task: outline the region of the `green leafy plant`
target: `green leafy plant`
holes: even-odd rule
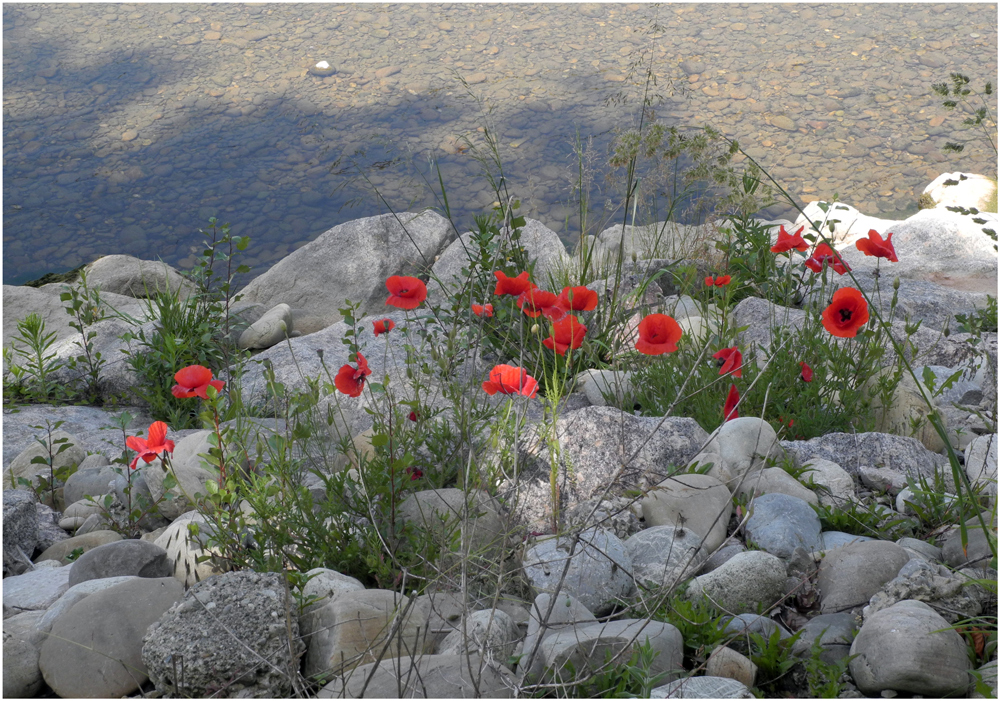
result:
[[[973,115],[963,120],[962,125],[968,129],[978,128],[982,133],[980,138],[985,138],[993,150],[997,151],[995,137],[996,123],[991,110],[991,102],[985,98],[993,95],[993,86],[991,81],[986,82],[981,93],[969,88],[970,78],[960,73],[951,73],[950,81],[931,85],[934,93],[946,99],[941,103],[947,110],[953,110],[960,105],[969,109]],[[944,150],[958,153],[963,151],[965,146],[970,140],[945,143]],[[973,101],[980,102],[979,106],[972,105]]]
[[[66,311],[72,318],[70,326],[81,334],[82,339],[76,343],[83,352],[79,355],[70,359],[69,367],[74,370],[81,365],[84,373],[84,390],[86,398],[91,402],[99,400],[98,387],[101,369],[106,362],[101,353],[94,349],[94,340],[97,336],[97,331],[89,330],[91,326],[104,318],[105,314],[100,302],[100,292],[98,288],[92,288],[88,285],[86,271],[82,268],[79,273],[79,284],[70,286],[68,290],[60,294],[60,301],[67,302]]]
[[[958,331],[969,333],[980,336],[984,333],[997,333],[998,327],[998,319],[997,296],[987,295],[987,303],[985,309],[976,309],[970,314],[956,314],[955,319],[958,323]]]
[[[756,632],[749,632],[750,660],[758,667],[757,673],[756,688],[765,692],[770,696],[776,695],[779,690],[779,684],[790,672],[798,661],[792,653],[792,647],[801,634],[801,631],[787,638],[782,638],[780,629],[776,627],[768,637]]]
[[[44,453],[31,459],[31,464],[43,465],[48,467],[48,475],[39,475],[37,484],[22,477],[17,478],[17,483],[11,486],[18,487],[23,487],[34,491],[41,501],[56,509],[59,505],[56,494],[57,485],[65,483],[66,479],[76,471],[78,466],[73,464],[56,467],[56,457],[68,450],[73,446],[68,437],[54,438],[53,433],[63,425],[64,421],[53,422],[47,419],[45,425],[34,425],[30,428],[46,431],[43,438],[35,437],[35,441],[42,446]]]
[[[912,533],[912,521],[897,514],[890,508],[879,509],[877,504],[866,501],[849,500],[846,504],[839,504],[835,506],[815,504],[811,505],[819,517],[824,530],[839,531],[855,535],[861,535],[883,540],[895,540],[901,537],[910,537]]]
[[[806,674],[806,679],[809,696],[813,698],[823,698],[827,699],[838,698],[843,689],[841,680],[848,671],[850,662],[856,655],[847,655],[834,663],[826,662],[821,656],[824,650],[822,643],[822,636],[817,636],[810,648],[808,656],[803,659],[802,664]]]
[[[61,397],[64,392],[62,384],[52,377],[64,364],[51,349],[55,342],[56,332],[46,332],[45,323],[41,316],[35,313],[31,313],[17,322],[17,334],[11,341],[11,347],[9,351],[5,349],[5,358],[8,370],[15,382],[5,382],[5,400],[46,401]]]
[[[652,645],[648,641],[633,646],[630,657],[626,660],[620,659],[616,662],[612,662],[613,655],[607,650],[604,671],[596,675],[586,687],[589,696],[599,698],[649,698],[652,690],[664,683],[671,673],[667,672],[657,674],[652,671],[653,663],[659,652],[652,650]]]

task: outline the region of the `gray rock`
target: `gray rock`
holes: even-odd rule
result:
[[[3,490],[3,567],[5,572],[17,570],[23,571],[26,559],[29,565],[38,540],[38,526],[35,494],[26,490],[9,490]]]
[[[103,505],[103,497],[97,501],[93,501],[89,499],[81,499],[80,501],[69,503],[63,511],[63,517],[59,522],[59,526],[68,531],[76,531],[88,517],[95,514],[101,514],[104,512]]]
[[[242,332],[237,345],[242,349],[265,349],[277,344],[292,336],[294,332],[292,310],[287,304],[278,304]]]
[[[632,565],[625,547],[619,539],[604,529],[590,529],[581,532],[571,559],[570,552],[573,547],[573,537],[569,536],[542,540],[529,548],[523,558],[524,573],[535,593],[554,592],[562,581],[561,590],[573,596],[597,616],[610,611],[616,603],[626,599],[632,587]],[[563,573],[568,564],[564,580]]]
[[[196,511],[184,513],[171,523],[152,543],[166,551],[168,561],[173,564],[173,576],[187,588],[212,576],[222,572],[210,559],[199,560],[212,554],[203,547],[202,539],[208,536],[209,531],[207,519]],[[192,522],[197,523],[199,528],[199,538],[191,537],[188,526]]]
[[[734,539],[721,547],[713,553],[706,561],[702,569],[700,574],[706,574],[715,570],[720,567],[737,554],[747,551],[746,547],[738,540]]]
[[[652,689],[650,693],[650,699],[745,699],[754,698],[749,689],[743,684],[736,680],[722,677],[706,676],[692,676]]]
[[[984,487],[987,493],[995,495],[997,491],[998,441],[997,433],[979,436],[972,440],[965,450],[965,460],[964,469],[972,484]]]
[[[651,675],[663,674],[663,679],[670,679],[683,670],[683,640],[679,631],[670,623],[639,619],[625,619],[604,623],[597,623],[560,630],[544,638],[538,648],[542,661],[542,676],[538,679],[529,674],[525,681],[569,682],[585,677],[601,669],[608,670],[608,655],[620,665],[622,660],[628,660],[637,645],[648,644],[656,653],[648,670]]]
[[[897,496],[907,486],[909,478],[901,471],[884,467],[876,467],[861,465],[858,473],[862,484],[869,489],[878,492],[885,492],[893,496]]]
[[[626,261],[635,254],[637,258],[646,259],[666,257],[672,259],[697,256],[701,249],[697,242],[704,242],[718,235],[716,224],[711,223],[702,225],[686,225],[668,221],[663,221],[643,226],[624,225],[620,224],[609,227],[595,237],[594,246],[595,261],[605,265],[616,262],[620,249]]]
[[[610,403],[604,398],[610,396],[612,405],[626,408],[630,407],[634,391],[631,379],[633,373],[624,371],[588,369],[576,377],[577,388],[585,393],[592,406],[605,406]]]
[[[569,509],[564,518],[567,531],[597,527],[605,528],[623,541],[642,530],[642,526],[635,512],[635,501],[625,497],[608,497],[603,499],[597,497],[580,503]]]
[[[981,592],[965,578],[953,575],[946,567],[929,563],[921,559],[913,559],[906,563],[896,576],[871,597],[870,603],[863,612],[866,618],[903,600],[919,600],[928,604],[950,623],[955,623],[961,619],[977,617],[982,610]]]
[[[803,481],[807,484],[811,484],[818,497],[819,504],[826,506],[844,507],[855,495],[855,487],[854,480],[849,473],[835,463],[821,458],[814,458],[803,463]]]
[[[782,468],[775,467],[773,468],[765,468],[744,480],[736,491],[736,494],[748,500],[754,496],[769,494],[783,494],[797,498],[810,504],[818,504],[817,495],[798,481]]]
[[[141,653],[143,637],[148,629],[182,594],[182,586],[171,578],[155,579],[137,578],[89,595],[55,620],[50,635],[42,645],[39,665],[46,683],[61,697],[120,697],[135,691],[148,679]]]
[[[4,578],[2,590],[4,618],[28,611],[47,609],[67,590],[71,567],[38,567],[23,574]]]
[[[35,552],[43,552],[57,543],[70,538],[69,534],[58,526],[58,521],[61,516],[60,512],[54,511],[47,504],[35,503],[38,529]]]
[[[303,613],[313,610],[324,605],[343,592],[364,590],[364,586],[361,582],[354,578],[336,571],[325,568],[315,568],[306,572],[308,580],[302,589],[303,598],[308,602],[304,609]]]
[[[961,567],[969,564],[978,566],[982,566],[992,558],[996,547],[996,531],[984,531],[978,519],[973,518],[966,521],[966,528],[967,540],[963,546],[961,530],[957,530],[945,540],[942,549],[942,556],[946,564],[955,568]],[[983,513],[983,521],[988,527],[995,523],[989,514]]]
[[[301,671],[310,679],[320,675],[341,674],[358,666],[374,662],[383,654],[388,657],[426,653],[435,641],[425,634],[428,610],[411,604],[407,596],[388,590],[369,589],[343,592],[327,603],[306,613],[302,619],[302,632],[310,640]]]
[[[520,245],[525,248],[529,259],[535,263],[532,281],[543,289],[550,289],[549,276],[565,265],[567,257],[565,247],[558,235],[537,220],[526,218],[526,222],[521,231]],[[450,292],[455,286],[464,287],[467,283],[461,272],[462,268],[469,268],[470,252],[475,250],[472,232],[467,232],[446,247],[432,267],[433,274]],[[444,300],[442,288],[433,279],[428,285],[429,296],[435,301]],[[495,282],[491,271],[485,271],[491,282]],[[561,290],[551,289],[558,294]]]
[[[114,531],[104,530],[87,533],[67,538],[54,544],[41,553],[36,559],[36,563],[50,560],[65,564],[70,562],[68,556],[78,549],[85,553],[90,550],[105,544],[123,540],[122,536]]]
[[[37,624],[38,630],[49,632],[57,619],[72,608],[78,601],[94,593],[136,578],[132,576],[120,576],[100,579],[92,579],[70,587],[50,606],[46,609]]]
[[[188,498],[197,498],[198,494],[207,494],[205,483],[210,480],[218,480],[218,471],[208,467],[200,456],[211,449],[210,437],[214,435],[214,431],[202,430],[176,441],[175,448],[170,460],[170,465],[176,479],[176,484],[170,490],[164,489],[164,481],[168,474],[166,467],[161,459],[156,459],[140,468],[152,498],[158,502],[160,515],[173,520],[193,507]],[[168,491],[171,496],[166,498]]]
[[[704,595],[721,609],[735,613],[755,613],[760,605],[766,609],[783,597],[787,569],[778,557],[764,551],[749,551],[736,555],[712,572],[695,577],[688,586],[686,596],[693,601]]]
[[[926,561],[933,563],[940,563],[942,560],[942,549],[927,542],[916,538],[904,538],[897,539],[896,543],[908,551],[917,555]]]
[[[92,332],[95,336],[88,342],[92,344],[92,353],[99,353],[104,361],[95,388],[99,396],[109,404],[124,397],[125,401],[136,404],[144,403],[133,391],[141,382],[137,373],[128,362],[127,353],[143,352],[141,348],[122,339],[124,333],[138,333],[138,328],[132,323],[116,317],[111,317],[95,323],[85,328],[88,338]],[[87,385],[90,381],[85,364],[78,364],[75,370],[68,362],[80,355],[85,342],[83,334],[76,333],[52,346],[52,351],[66,365],[53,374],[53,380],[72,386]],[[147,321],[141,328],[148,338],[155,332],[156,321]],[[116,430],[117,438],[114,444],[121,445],[121,432]]]
[[[266,272],[252,280],[243,290],[243,302],[260,303],[268,308],[284,302],[305,315],[295,320],[296,326],[304,335],[328,327],[342,318],[338,311],[346,299],[362,303],[361,313],[376,313],[386,310],[385,300],[389,297],[384,280],[393,275],[413,275],[433,262],[435,255],[453,235],[451,224],[438,214],[429,211],[418,214],[409,213],[389,214],[350,221],[332,228],[279,261]]]
[[[670,525],[650,527],[628,538],[624,544],[633,566],[633,574],[637,582],[654,587],[674,587],[690,577],[695,575],[707,559],[707,552],[702,546],[702,537],[689,528],[678,528]]]
[[[40,610],[20,614],[4,620],[3,631],[3,698],[33,698],[41,691],[44,682],[38,664],[39,652],[45,636],[35,626],[43,614]]]
[[[758,614],[745,613],[726,618],[722,622],[722,630],[727,633],[736,634],[747,638],[752,632],[768,639],[777,631],[781,640],[791,637],[790,633],[781,625],[769,618]]]
[[[863,606],[887,582],[894,578],[909,560],[909,556],[902,547],[886,541],[870,541],[850,544],[828,552],[820,566],[817,585],[821,594],[821,612],[826,613],[835,613]]]
[[[674,418],[638,417],[611,407],[586,407],[565,413],[556,426],[562,461],[566,467],[559,470],[558,489],[561,513],[565,513],[576,504],[606,493],[616,497],[645,483],[656,483],[669,476],[698,452],[709,436],[692,418]],[[538,427],[530,427],[520,442],[528,462],[515,483],[506,482],[500,486],[500,496],[512,503],[516,497],[515,513],[525,522],[536,527],[551,526],[552,492],[547,442],[540,437]]]
[[[321,689],[316,698],[511,698],[517,682],[510,671],[498,664],[485,662],[479,656],[451,655],[422,655],[415,661],[409,656],[384,659],[380,662],[362,665],[353,670],[343,679],[336,679]]]
[[[801,329],[805,321],[806,314],[804,310],[780,306],[763,299],[755,297],[748,297],[739,302],[732,310],[732,322],[735,328],[748,327],[736,336],[737,345],[742,349],[746,349],[746,362],[750,361],[750,348],[754,349],[754,353],[759,365],[770,350],[772,342],[772,323],[796,330]]]
[[[850,654],[850,647],[858,627],[858,620],[854,615],[847,613],[836,613],[832,614],[821,614],[811,619],[802,627],[800,636],[792,646],[792,653],[800,657],[809,657],[813,646],[818,639],[821,648],[820,659],[829,664],[835,664]]]
[[[821,534],[821,550],[832,550],[852,543],[872,541],[871,537],[853,534],[837,531],[826,531]]]
[[[64,499],[67,504],[72,504],[82,500],[88,496],[97,497],[110,493],[109,486],[119,475],[112,466],[106,462],[105,456],[91,455],[86,458],[78,470],[69,477],[64,486]],[[88,467],[86,463],[92,463],[104,457],[105,465]]]
[[[820,458],[837,463],[851,475],[860,475],[862,466],[877,467],[887,467],[914,478],[922,476],[931,480],[936,470],[945,466],[945,458],[929,451],[913,438],[881,433],[863,433],[857,434],[832,433],[805,441],[781,441],[782,446],[794,454],[799,465],[813,458]]]
[[[458,565],[464,560],[473,575],[493,569],[499,555],[504,550],[505,530],[498,512],[500,507],[480,489],[468,495],[460,489],[450,488],[412,492],[399,505],[397,514],[403,521],[413,523],[427,530],[444,555],[439,564],[445,569]]]
[[[93,548],[81,556],[75,561],[69,581],[70,587],[88,580],[121,576],[136,576],[150,578],[172,577],[172,563],[168,560],[166,551],[152,543],[136,540],[121,540]]]
[[[992,241],[983,231],[983,226],[972,222],[973,217],[935,208],[921,210],[904,221],[892,225],[892,240],[899,262],[882,265],[883,273],[908,278],[942,281],[978,278],[987,283],[987,289],[996,289],[997,255]],[[840,249],[845,262],[851,266],[856,278],[870,277],[879,259],[864,255],[852,243]],[[996,214],[983,212],[980,216],[992,221],[995,230]],[[941,241],[948,241],[947,247],[939,245]]]
[[[570,594],[561,591],[556,597],[553,605],[553,595],[543,592],[536,597],[530,610],[527,631],[523,646],[523,653],[518,664],[519,672],[523,677],[526,669],[536,679],[543,671],[543,657],[540,653],[539,647],[542,640],[557,631],[583,624],[597,623],[596,617],[581,603]]]
[[[720,546],[725,539],[732,509],[731,491],[714,476],[693,473],[680,475],[664,480],[651,489],[641,502],[644,520],[648,526],[671,526],[688,529],[704,539],[704,549],[710,553]]]
[[[747,657],[731,647],[718,645],[710,655],[706,663],[705,670],[706,674],[710,676],[732,678],[750,688],[755,687],[758,666]]]
[[[209,696],[225,687],[228,696],[284,698],[290,695],[299,656],[305,647],[299,637],[297,609],[281,574],[242,571],[226,573],[196,584],[151,627],[142,642],[141,657],[156,688],[162,692],[195,697]],[[176,678],[173,660],[184,659],[183,679]],[[167,581],[179,589],[181,584],[172,579],[150,581]]]
[[[750,506],[751,515],[746,524],[747,538],[766,551],[780,557],[790,557],[797,547],[803,547],[808,553],[822,548],[821,534],[821,525],[818,515],[806,501],[785,494],[773,493],[755,498]]]
[[[850,662],[850,672],[859,690],[868,696],[877,695],[886,690],[937,697],[962,695],[968,690],[970,665],[965,642],[940,615],[923,602],[906,600],[875,613],[866,621],[852,644],[850,653],[857,656]]]
[[[780,460],[784,453],[773,428],[766,422],[756,417],[741,417],[724,423],[701,451],[702,454],[718,454],[722,459],[722,463],[713,466],[708,474],[716,477],[728,485],[731,491],[736,491],[743,482],[751,479],[765,466],[767,459]]]
[[[36,441],[13,459],[9,467],[3,471],[3,490],[22,488],[20,480],[25,479],[34,487],[40,486],[40,478],[44,478],[48,483],[52,478],[51,471],[78,465],[86,456],[78,438],[60,428],[53,431],[50,439],[46,432],[33,429],[32,435],[51,444],[48,450]],[[53,454],[52,466],[32,462],[33,458],[40,457],[48,460],[50,449]],[[63,483],[57,480],[56,487],[62,487]],[[47,497],[48,489],[43,496]],[[42,499],[47,502],[47,498]]]
[[[31,427],[35,425],[45,425],[46,420],[64,422],[61,429],[78,438],[78,447],[85,451],[100,454],[107,458],[119,458],[124,447],[121,430],[113,426],[120,410],[106,410],[99,407],[67,405],[60,406],[46,405],[24,405],[15,412],[5,408],[3,412],[3,462],[6,469],[17,455],[26,449],[37,444],[33,438],[39,432]],[[129,435],[136,435],[136,431],[147,431],[152,419],[134,406],[128,409],[136,418],[126,427]],[[97,458],[88,454],[79,465],[84,468],[94,465]],[[171,431],[169,436],[175,441],[182,432]],[[97,493],[107,493],[105,489]]]
[[[195,285],[184,278],[174,269],[161,261],[150,261],[119,254],[104,256],[86,266],[88,286],[100,288],[102,296],[106,293],[112,293],[139,299],[150,298],[159,293],[168,291],[179,295],[181,299],[186,299],[197,291]]]
[[[973,674],[977,683],[970,686],[969,698],[996,698],[997,694],[997,660],[993,660],[979,667]],[[986,685],[987,694],[980,693],[979,688],[979,682]]]
[[[517,625],[505,612],[496,609],[471,612],[466,618],[464,631],[460,628],[451,632],[438,646],[438,655],[466,655],[477,653],[496,663],[507,666],[520,637]]]

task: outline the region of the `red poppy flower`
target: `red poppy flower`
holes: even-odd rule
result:
[[[567,349],[576,349],[581,346],[587,330],[586,326],[582,324],[576,316],[569,315],[558,321],[553,323],[552,336],[543,340],[543,344],[548,348],[553,350],[560,355],[565,355]]]
[[[196,396],[202,399],[209,399],[206,390],[209,385],[220,392],[225,383],[220,380],[212,380],[212,370],[199,365],[192,365],[178,371],[174,377],[177,384],[172,387],[172,394],[178,398],[188,398]]]
[[[732,384],[726,398],[723,410],[724,416],[724,421],[728,421],[732,419],[739,418],[737,407],[740,397],[735,384]]]
[[[793,249],[803,252],[808,249],[808,244],[801,236],[804,226],[799,228],[794,234],[788,234],[782,225],[779,230],[777,241],[775,245],[770,248],[770,252],[779,253],[786,252]]]
[[[731,374],[735,377],[741,377],[742,373],[742,356],[737,347],[723,349],[712,356],[722,361],[719,375]]]
[[[387,333],[395,327],[394,321],[387,318],[373,322],[374,329],[374,333],[376,337],[383,333]]]
[[[566,286],[562,291],[558,298],[559,305],[566,311],[590,311],[595,309],[598,302],[598,293],[583,286],[570,287]]]
[[[856,243],[856,248],[868,256],[885,258],[892,262],[898,262],[898,258],[891,242],[892,233],[888,234],[884,241],[875,229],[871,229],[868,234],[868,238],[859,239]]]
[[[723,275],[716,278],[710,276],[705,278],[705,286],[716,286],[720,287],[728,285],[731,281],[731,275]]]
[[[359,351],[357,354],[357,368],[347,364],[343,365],[340,369],[334,380],[336,388],[343,393],[353,397],[357,397],[361,395],[366,377],[372,373],[364,356]]]
[[[126,438],[126,444],[128,448],[137,452],[136,456],[130,464],[130,469],[135,469],[140,458],[149,463],[158,457],[162,452],[173,453],[175,446],[174,442],[165,438],[168,428],[167,424],[161,421],[156,421],[150,425],[147,435],[148,439],[130,436]]]
[[[806,260],[805,265],[811,270],[816,273],[820,273],[824,264],[828,265],[836,272],[840,275],[842,275],[851,269],[830,246],[825,243],[820,243],[813,252],[811,257]]]
[[[838,289],[834,294],[831,303],[824,311],[822,315],[822,323],[830,334],[838,337],[849,338],[855,337],[859,328],[869,320],[868,304],[859,290],[848,287]]]
[[[803,381],[807,382],[811,382],[813,378],[813,370],[804,361],[800,361],[800,365],[802,369],[801,374]]]
[[[526,270],[514,278],[508,278],[502,271],[496,270],[494,274],[498,281],[494,293],[496,295],[511,295],[516,296],[520,295],[533,286],[529,279],[529,274]]]
[[[533,286],[518,296],[517,304],[528,317],[535,318],[543,314],[552,321],[556,321],[562,318],[566,312],[559,304],[559,299],[554,293],[548,292]]]
[[[425,284],[416,277],[404,276],[390,276],[385,283],[390,295],[385,304],[406,310],[412,310],[419,306],[427,297],[427,290]]]
[[[640,321],[638,328],[639,338],[636,343],[636,348],[639,352],[649,355],[657,355],[677,351],[677,344],[683,333],[678,323],[672,318],[666,315],[653,313],[648,315]]]
[[[480,305],[476,304],[472,304],[471,307],[474,314],[481,317],[492,317],[494,313],[494,309],[492,304]]]
[[[408,419],[413,422],[417,421],[419,417],[419,414],[415,411],[411,411],[409,415],[408,414]]]
[[[413,466],[409,466],[404,469],[405,473],[409,474],[412,482],[423,477],[424,473],[421,469]]]
[[[491,396],[497,393],[506,394],[519,394],[531,398],[536,396],[538,384],[536,380],[526,373],[523,368],[506,365],[497,365],[491,370],[488,381],[482,383],[483,390]]]

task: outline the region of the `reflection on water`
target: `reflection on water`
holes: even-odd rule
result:
[[[939,146],[955,136],[961,116],[945,113],[929,87],[954,71],[966,72],[978,86],[996,74],[996,6],[990,5],[302,5],[4,4],[4,283],[17,283],[110,253],[126,253],[189,267],[201,243],[197,230],[213,215],[252,239],[250,263],[259,271],[338,222],[388,211],[442,206],[437,167],[445,183],[453,220],[463,229],[496,198],[465,139],[482,146],[484,127],[497,129],[507,186],[522,200],[522,210],[575,242],[580,230],[576,184],[583,169],[589,183],[590,225],[600,227],[604,209],[620,221],[621,186],[605,178],[611,129],[631,124],[643,97],[645,68],[655,76],[656,116],[668,124],[712,124],[747,148],[801,202],[834,196],[871,213],[911,210],[923,186],[946,169],[995,173],[995,154],[974,141],[961,156],[944,156]],[[322,59],[337,69],[330,77],[311,76],[308,69]]]

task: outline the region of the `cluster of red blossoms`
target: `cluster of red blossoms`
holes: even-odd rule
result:
[[[126,447],[138,453],[129,465],[130,469],[136,469],[139,459],[148,464],[165,453],[170,454],[174,451],[175,445],[173,441],[165,438],[169,427],[165,422],[155,421],[149,427],[146,439],[136,436],[126,436]],[[223,389],[225,382],[213,378],[212,370],[199,365],[192,365],[179,370],[174,377],[176,384],[172,388],[172,394],[178,398],[188,398],[197,397],[208,400],[207,388],[212,387],[217,392]]]

